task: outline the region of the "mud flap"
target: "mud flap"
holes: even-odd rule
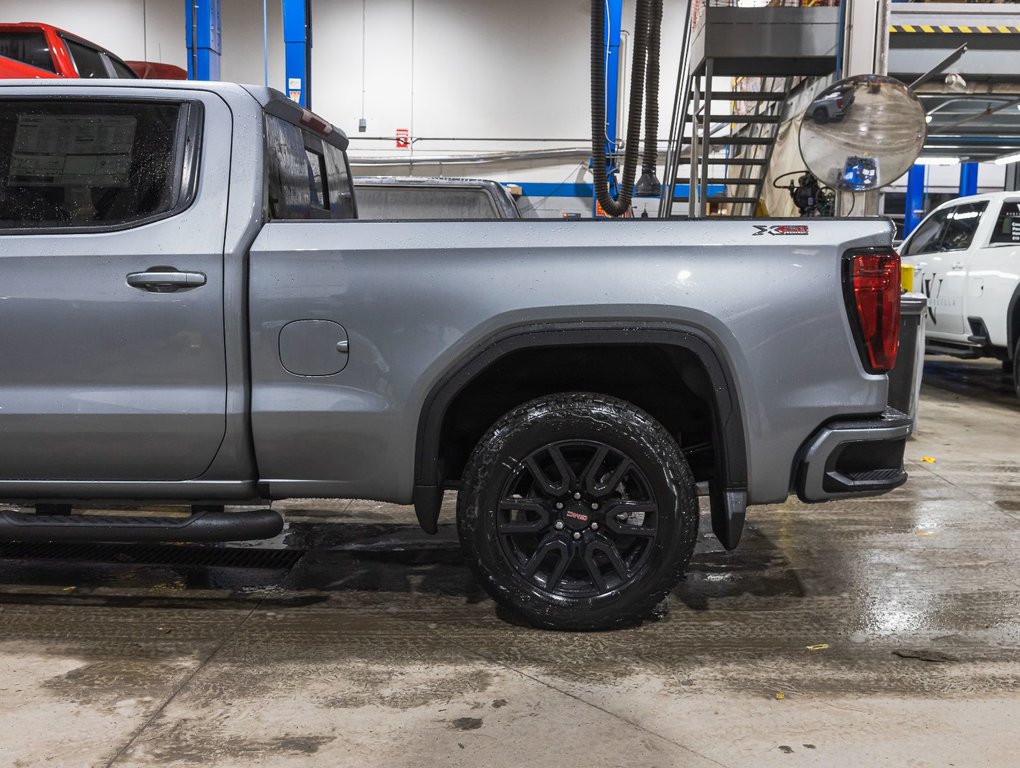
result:
[[[415,485],[413,492],[412,500],[417,518],[422,529],[428,534],[436,534],[438,529],[438,520],[443,498],[443,489],[438,486],[431,486]]]
[[[713,487],[710,493],[711,516],[714,535],[727,550],[733,550],[739,542],[744,524],[747,504],[747,492],[743,490],[730,490],[718,491]]]

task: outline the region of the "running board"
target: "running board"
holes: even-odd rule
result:
[[[0,512],[0,541],[40,542],[45,541],[102,542],[205,542],[272,539],[282,531],[284,522],[277,512],[267,509],[231,513],[217,512],[200,512],[187,517],[152,517],[117,515],[41,515],[8,510]]]

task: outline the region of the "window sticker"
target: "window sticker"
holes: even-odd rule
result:
[[[82,116],[23,114],[18,118],[8,180],[13,185],[46,187],[50,186],[127,187],[137,121],[134,116]]]
[[[1007,201],[1003,205],[991,237],[991,244],[1013,244],[1020,243],[1020,202],[1012,201]]]

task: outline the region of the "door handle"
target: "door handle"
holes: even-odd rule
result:
[[[206,275],[199,272],[183,272],[171,267],[154,267],[142,272],[130,273],[125,277],[129,286],[153,292],[171,292],[199,287],[206,284]]]

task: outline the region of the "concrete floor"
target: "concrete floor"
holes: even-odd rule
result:
[[[1015,766],[1020,717],[1020,459],[1016,447],[1020,407],[997,363],[928,360],[919,434],[907,447],[911,478],[907,486],[882,498],[808,508],[796,502],[754,510],[740,548],[729,554],[704,532],[686,582],[675,592],[667,618],[631,630],[597,634],[558,634],[519,628],[499,619],[462,562],[451,524],[432,538],[417,532],[408,509],[361,503],[289,504],[290,532],[275,548],[95,547],[88,549],[0,545],[0,765],[5,766],[670,766]]]

